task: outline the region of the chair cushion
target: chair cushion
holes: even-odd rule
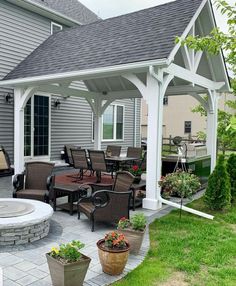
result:
[[[79,205],[79,211],[83,213],[89,218],[90,218],[91,214],[92,213],[94,209],[94,205],[90,202],[81,202]]]
[[[16,192],[16,197],[19,198],[32,199],[39,200],[44,202],[46,200],[44,199],[46,192],[46,190],[30,189],[24,189],[26,190],[21,190]]]

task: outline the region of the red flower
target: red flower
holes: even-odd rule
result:
[[[119,220],[124,221],[127,219],[124,217],[123,217]]]
[[[132,167],[133,171],[138,171],[139,170],[139,166],[137,165],[135,165]]]

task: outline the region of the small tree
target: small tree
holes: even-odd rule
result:
[[[230,178],[231,190],[231,196],[233,200],[236,196],[236,154],[234,154],[232,153],[229,158],[227,162],[227,170],[229,174]]]
[[[208,207],[213,210],[221,210],[229,208],[231,205],[231,197],[230,182],[230,178],[226,168],[226,166],[223,155],[220,155],[216,166],[213,172],[209,177],[208,182],[208,184],[204,198],[204,200]]]

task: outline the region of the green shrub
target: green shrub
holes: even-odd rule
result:
[[[231,190],[231,195],[232,199],[236,197],[236,154],[234,154],[232,153],[229,158],[227,162],[227,170],[229,174],[230,178]]]
[[[206,204],[210,209],[215,210],[221,210],[229,208],[231,205],[231,197],[230,182],[230,178],[226,168],[225,160],[223,155],[220,155],[216,166],[214,170],[211,175],[210,175],[208,180],[208,184],[204,198],[204,200]]]

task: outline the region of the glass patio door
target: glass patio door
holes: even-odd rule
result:
[[[48,96],[34,95],[28,101],[25,108],[24,117],[24,157],[49,157],[49,120],[50,122],[49,113],[50,105]]]

